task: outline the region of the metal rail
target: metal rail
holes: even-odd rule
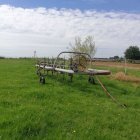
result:
[[[60,56],[60,55],[65,54],[71,54],[84,55],[88,56],[90,61],[90,66],[92,62],[91,56],[87,53],[79,52],[65,51],[60,53],[59,53],[54,62],[53,66],[55,69],[56,63],[57,61]]]

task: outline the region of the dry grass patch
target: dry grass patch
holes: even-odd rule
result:
[[[121,81],[134,82],[139,83],[140,82],[140,78],[138,77],[133,76],[129,75],[127,75],[123,72],[119,72],[115,74],[114,73],[113,78],[118,80]]]

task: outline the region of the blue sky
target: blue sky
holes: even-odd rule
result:
[[[77,9],[77,8],[81,10],[94,9],[101,11],[103,10],[108,11],[112,10],[119,11],[136,12],[140,12],[140,0],[0,0],[0,4],[9,4],[13,6],[27,8],[34,8],[39,7],[54,8],[52,7],[61,8],[68,8]]]

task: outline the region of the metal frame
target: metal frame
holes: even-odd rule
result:
[[[94,75],[106,75],[110,74],[109,70],[107,73],[103,72],[105,73],[101,72],[99,73],[94,69],[87,69],[84,71],[79,71],[81,70],[75,71],[74,71],[72,67],[73,67],[73,66],[72,62],[71,62],[71,66],[69,70],[65,69],[65,67],[61,69],[59,69],[57,63],[59,59],[62,54],[73,54],[74,56],[77,55],[80,57],[80,56],[84,56],[86,60],[88,57],[89,64],[90,62],[90,68],[92,63],[92,59],[91,57],[88,53],[76,52],[69,51],[65,51],[60,53],[59,53],[55,60],[53,64],[51,64],[51,69],[47,68],[49,67],[49,63],[48,65],[45,61],[40,61],[38,65],[36,65],[37,67],[37,74],[39,75],[40,79],[40,83],[45,84],[45,78],[47,75],[50,70],[52,72],[52,76],[54,72],[55,72],[59,73],[58,72],[62,74],[66,74],[67,73],[69,77],[70,75],[70,81],[72,81],[73,77],[74,74],[78,74],[87,75],[89,76],[88,81],[90,83],[95,84]],[[79,60],[79,64],[76,65],[80,65],[80,61]],[[43,73],[41,72],[43,69]],[[85,57],[86,55],[87,57]],[[47,70],[47,74],[46,73]],[[74,61],[72,60],[71,61]],[[74,72],[71,72],[72,71]]]

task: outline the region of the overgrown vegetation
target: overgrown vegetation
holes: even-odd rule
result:
[[[120,72],[116,73],[114,76],[113,74],[113,78],[114,78],[120,81],[132,82],[139,83],[140,85],[140,77],[133,76],[127,75],[123,72]]]
[[[75,41],[72,45],[72,43],[70,43],[70,47],[72,47],[69,49],[75,52],[79,52],[88,53],[88,54],[92,56],[90,57],[94,57],[94,56],[96,52],[95,44],[94,39],[94,37],[92,36],[88,36],[83,39],[85,40],[83,40],[79,37],[75,37]]]
[[[108,98],[106,96],[98,83],[95,85],[88,84],[86,76],[74,76],[74,80],[71,84],[66,76],[63,81],[63,75],[56,75],[52,76],[51,74],[47,77],[45,85],[40,85],[35,70],[35,62],[31,59],[4,59],[0,61],[0,139],[5,140],[23,140],[27,139],[34,140],[51,139],[56,140],[60,139],[69,140],[85,139],[94,140],[92,139],[101,140],[140,140],[139,126],[140,118],[140,85],[136,83],[119,81],[109,76],[105,76],[99,77],[111,94],[121,102],[129,106],[125,109],[120,107],[115,104]],[[140,77],[140,71],[135,69],[128,70],[128,75],[132,75]],[[100,67],[98,68],[109,69],[114,73],[122,70],[122,68],[106,67]]]

